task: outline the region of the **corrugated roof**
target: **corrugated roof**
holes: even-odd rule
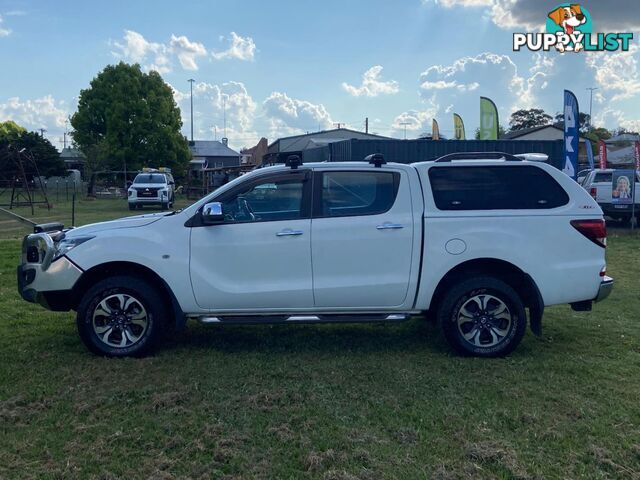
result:
[[[312,138],[320,136],[327,139],[327,134],[336,134],[336,137],[331,140],[334,141],[341,141],[349,138],[349,133],[354,134],[356,138],[369,139],[391,139],[388,137],[372,134],[345,128],[325,130],[303,134],[290,136],[286,137],[282,137],[276,140],[269,145],[269,149],[275,144],[283,141],[287,142],[287,151],[300,150],[307,148]]]
[[[200,157],[240,157],[240,153],[239,153],[218,141],[195,141],[191,144],[189,146],[193,156]]]

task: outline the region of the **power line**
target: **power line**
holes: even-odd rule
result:
[[[193,111],[193,83],[196,81],[192,78],[187,81],[190,83],[190,103],[191,111],[190,109],[191,127],[191,141],[193,144],[194,140],[194,132]]]

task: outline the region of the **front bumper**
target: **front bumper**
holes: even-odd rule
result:
[[[138,204],[153,205],[157,204],[157,205],[168,202],[168,196],[164,196],[162,197],[131,197],[127,200],[131,204]]]
[[[59,311],[66,311],[72,308],[72,294],[73,288],[81,276],[83,271],[66,257],[64,255],[52,262],[53,252],[53,242],[45,239],[48,235],[44,233],[30,235],[24,239],[23,247],[22,263],[16,268],[18,292],[24,300],[33,303],[38,303],[49,309]],[[28,257],[27,248],[39,248],[39,253],[33,257]]]
[[[613,289],[614,281],[613,277],[605,276],[603,280],[600,285],[597,296],[594,300],[597,302],[601,301],[607,298],[610,294]]]

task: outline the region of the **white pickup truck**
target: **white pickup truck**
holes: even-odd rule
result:
[[[613,186],[612,180],[616,170],[612,169],[595,169],[588,172],[581,184],[590,194],[594,198],[605,214],[615,220],[621,221],[626,224],[631,220],[633,213],[640,220],[640,173],[636,172],[635,187],[635,209],[631,203],[614,203],[612,194]]]
[[[219,324],[401,321],[427,312],[439,322],[448,341],[457,352],[487,357],[508,354],[525,335],[527,320],[533,332],[540,335],[544,306],[570,303],[575,310],[587,310],[610,293],[614,281],[605,275],[606,228],[600,207],[577,183],[551,166],[500,153],[447,155],[435,161],[408,165],[385,163],[379,154],[368,157],[371,162],[299,164],[294,157],[288,165],[258,169],[231,182],[182,211],[130,217],[61,231],[36,233],[24,238],[22,263],[18,268],[18,288],[23,298],[57,311],[76,310],[79,335],[91,352],[111,356],[144,355],[152,350],[163,333],[183,326],[187,319]]]

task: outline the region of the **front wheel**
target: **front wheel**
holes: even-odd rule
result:
[[[522,300],[512,287],[500,280],[492,277],[476,277],[465,280],[451,288],[444,297],[438,310],[438,319],[448,343],[459,353],[483,357],[495,357],[507,355],[515,349],[523,338],[526,328],[526,315]]]
[[[89,350],[97,354],[113,357],[144,356],[153,350],[161,336],[163,325],[167,324],[167,308],[162,297],[153,286],[141,279],[129,276],[115,276],[101,281],[88,290],[79,305],[77,316],[77,326],[80,337]]]

